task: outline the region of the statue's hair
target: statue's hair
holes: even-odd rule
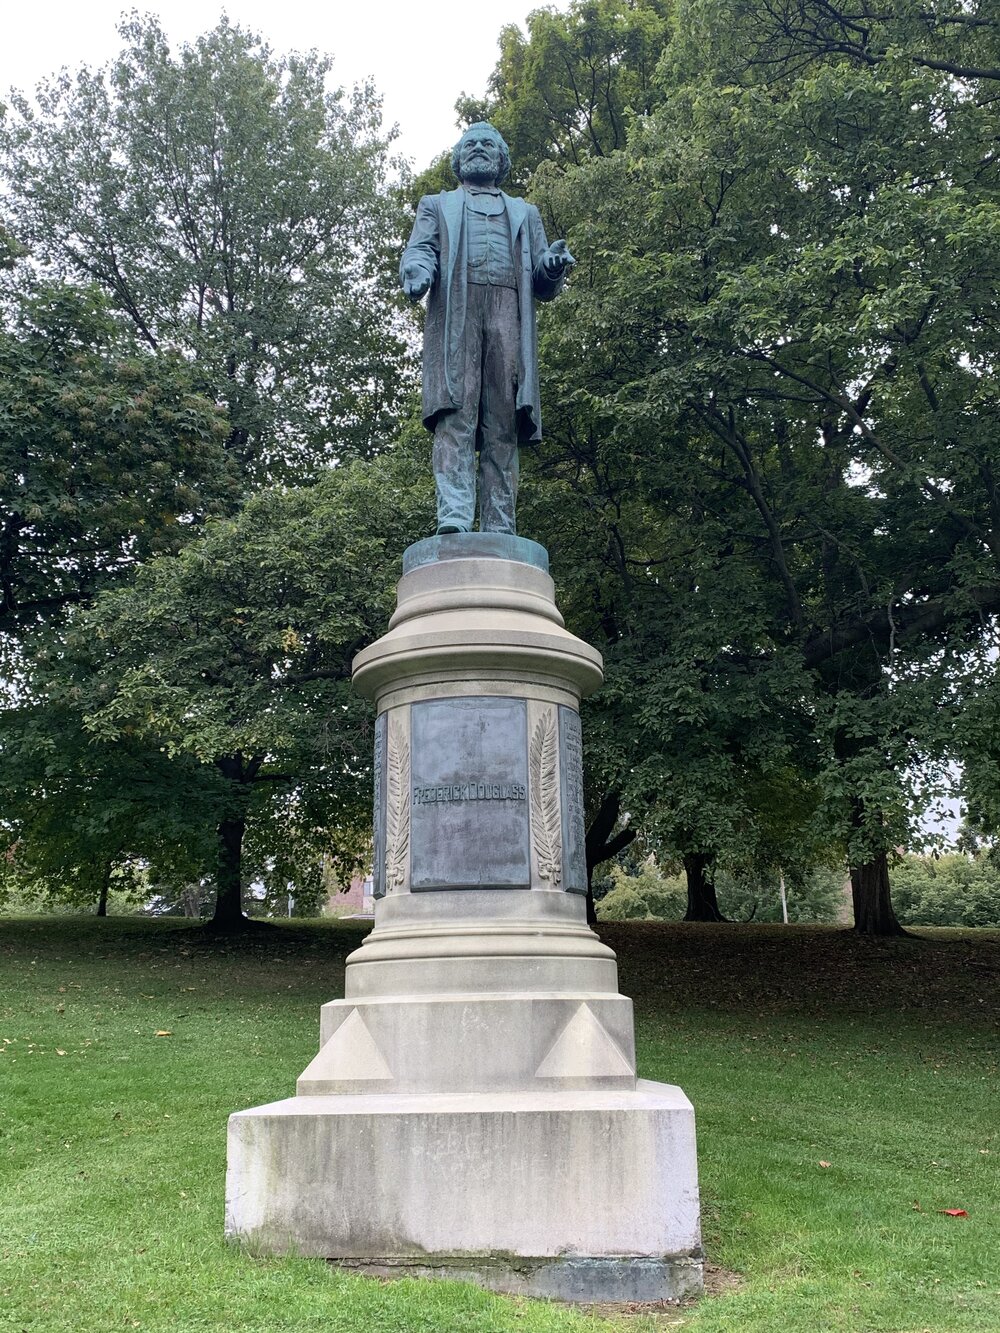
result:
[[[500,164],[497,179],[498,184],[506,178],[510,170],[510,156],[508,147],[503,138],[493,125],[488,122],[476,122],[466,128],[452,152],[451,165],[455,177],[460,180],[460,156],[462,145],[470,132],[488,129],[492,132],[498,142],[500,153]]]

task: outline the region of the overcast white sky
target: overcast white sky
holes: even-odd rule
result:
[[[163,0],[133,7],[157,15],[174,45],[190,39],[214,26],[224,8],[231,20],[262,34],[277,53],[314,47],[335,57],[334,76],[346,87],[371,75],[383,96],[386,122],[400,125],[397,149],[412,158],[418,171],[456,138],[453,104],[462,91],[482,95],[498,54],[497,41],[502,25],[523,22],[529,10],[543,6],[544,0],[422,0],[327,0],[327,4],[298,0],[229,0],[225,5],[204,0]],[[0,95],[12,86],[30,91],[38,80],[64,66],[102,65],[113,57],[121,45],[115,26],[121,13],[133,6],[123,0],[40,0],[5,6],[0,57]]]

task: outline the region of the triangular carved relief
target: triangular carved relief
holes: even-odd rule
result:
[[[302,1082],[337,1081],[390,1080],[394,1077],[358,1010],[354,1009],[316,1056],[300,1077]]]
[[[535,1072],[535,1076],[541,1078],[577,1078],[609,1076],[635,1076],[633,1067],[586,1003],[582,1002]]]

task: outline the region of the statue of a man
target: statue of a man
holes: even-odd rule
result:
[[[414,302],[429,292],[424,338],[423,373],[423,422],[434,433],[433,464],[437,496],[438,533],[471,531],[474,519],[478,460],[480,530],[515,534],[519,444],[541,439],[535,300],[549,300],[558,294],[573,260],[563,240],[548,245],[538,208],[498,189],[509,169],[508,147],[494,127],[482,121],[469,127],[453,151],[452,164],[460,188],[421,198],[399,275],[404,291]]]

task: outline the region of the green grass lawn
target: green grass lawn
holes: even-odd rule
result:
[[[680,1310],[586,1312],[493,1296],[461,1284],[375,1281],[344,1276],[319,1260],[253,1258],[222,1242],[226,1118],[230,1111],[285,1097],[317,1047],[319,1004],[342,993],[344,957],[362,937],[357,925],[278,926],[229,943],[183,922],[60,918],[0,923],[0,1330],[105,1333],[109,1330],[416,1333],[420,1330],[685,1330],[775,1333],[1000,1329],[1000,1201],[996,1031],[1000,933],[927,930],[914,939],[873,943],[825,928],[604,924],[600,933],[619,953],[622,989],[636,1000],[640,1074],[682,1085],[696,1107],[706,1249],[716,1274],[711,1295]]]

